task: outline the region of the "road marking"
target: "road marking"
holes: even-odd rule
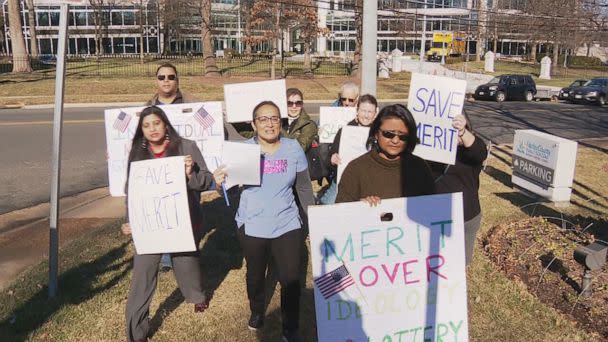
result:
[[[54,121],[28,121],[26,122],[0,122],[0,126],[12,126],[33,125],[52,125]],[[65,124],[71,124],[92,123],[103,123],[106,121],[102,119],[94,119],[92,120],[63,120],[64,125]]]

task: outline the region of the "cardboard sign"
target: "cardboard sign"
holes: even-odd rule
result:
[[[513,170],[512,175],[512,184],[553,201],[558,201],[562,202],[570,200],[572,186],[575,169],[577,149],[577,142],[534,130],[516,130],[514,137],[512,163]]]
[[[453,118],[462,113],[466,90],[466,81],[443,77],[413,73],[411,78],[409,96],[407,106],[415,118],[417,125],[417,135],[420,140],[413,153],[427,160],[453,165],[455,161],[458,141],[458,131],[452,127]]]
[[[340,204],[309,207],[310,240],[318,341],[468,341],[467,304],[462,193],[396,199],[383,200],[379,206],[373,208],[363,201]]]
[[[356,116],[356,107],[320,107],[319,126],[319,131],[318,131],[320,143],[333,143],[336,134],[338,130],[354,119]]]
[[[224,85],[224,96],[226,107],[226,118],[227,122],[248,122],[252,121],[252,117],[253,109],[260,103],[264,101],[273,101],[279,108],[281,118],[287,118],[287,112],[286,84],[284,79],[278,80],[230,84]]]
[[[223,147],[222,162],[226,169],[227,176],[225,182],[225,188],[228,189],[236,185],[260,185],[261,150],[260,145],[256,144],[243,143],[239,142],[231,142],[225,141]]]
[[[221,162],[222,144],[224,140],[224,129],[221,102],[204,102],[198,103],[163,105],[159,106],[165,113],[173,126],[181,137],[195,141],[201,151],[209,170],[213,172]],[[108,164],[109,188],[112,196],[124,196],[124,187],[126,179],[127,163],[133,137],[137,128],[140,113],[145,107],[131,107],[129,108],[109,109],[104,112],[105,120]]]
[[[362,155],[368,151],[366,145],[369,134],[369,127],[351,126],[343,126],[341,135],[339,151],[341,162],[337,168],[337,184],[339,184],[342,174],[347,165],[353,160]]]
[[[187,193],[184,160],[184,156],[177,156],[132,162],[129,177],[129,194],[128,199],[129,221],[136,250],[138,254],[149,254],[196,251],[190,218]]]

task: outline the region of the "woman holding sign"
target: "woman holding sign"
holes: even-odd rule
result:
[[[454,117],[452,125],[458,132],[459,137],[455,165],[449,165],[433,162],[430,163],[436,181],[435,182],[438,193],[446,193],[463,192],[463,200],[465,235],[465,257],[467,266],[472,259],[477,231],[479,230],[481,222],[481,210],[478,193],[479,187],[479,176],[481,172],[483,163],[487,157],[487,149],[484,141],[475,135],[465,110],[462,115]]]
[[[301,147],[296,140],[280,136],[281,128],[279,107],[272,102],[264,100],[254,108],[252,125],[256,133],[255,137],[245,142],[252,144],[259,144],[261,148],[262,177],[260,186],[248,186],[243,189],[236,217],[238,229],[237,235],[240,240],[247,266],[246,281],[251,314],[248,324],[250,330],[257,330],[263,326],[265,311],[265,279],[269,261],[271,258],[281,286],[281,304],[283,335],[283,341],[298,341],[301,259],[303,244],[303,219],[300,215],[294,192],[294,187],[304,211],[313,204],[312,189],[307,167],[307,160]],[[222,168],[214,172],[215,182],[221,185],[227,175]]]
[[[332,173],[332,179],[330,184],[319,200],[321,204],[333,204],[336,200],[337,190],[336,177],[337,173],[336,169],[342,162],[339,153],[340,142],[342,133],[341,127],[336,134],[329,151],[331,168],[333,168]],[[346,124],[349,126],[353,126],[368,127],[372,124],[378,113],[378,105],[377,100],[373,95],[367,94],[360,97],[357,106],[356,118]]]
[[[188,191],[188,201],[191,221],[196,246],[202,237],[202,219],[200,201],[200,192],[209,189],[213,180],[213,176],[207,169],[202,154],[194,142],[180,137],[169,121],[163,110],[155,106],[144,108],[140,115],[137,129],[134,135],[128,161],[130,166],[131,162],[135,161],[172,156],[185,156],[185,174]],[[135,254],[133,260],[133,272],[126,310],[126,329],[128,341],[144,341],[148,340],[149,324],[149,307],[157,285],[158,269],[161,254]],[[208,306],[208,299],[203,291],[201,277],[198,252],[187,252],[185,253],[171,253],[174,271],[179,287],[187,302],[194,303],[194,312],[203,312]],[[121,228],[124,235],[131,235],[131,228],[129,223],[124,223]]]
[[[433,194],[435,190],[434,184],[430,168],[424,160],[412,154],[417,142],[415,119],[405,106],[397,104],[388,106],[383,108],[373,122],[370,128],[368,143],[371,151],[350,162],[342,175],[338,189],[336,203],[364,200],[373,206],[379,205],[381,199],[426,195]]]

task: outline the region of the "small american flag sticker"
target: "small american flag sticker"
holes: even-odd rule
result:
[[[346,267],[343,265],[336,269],[321,276],[315,279],[314,281],[316,285],[325,299],[327,299],[336,294],[353,285],[354,285],[354,280]]]
[[[115,121],[114,120],[113,128],[120,131],[124,133],[128,126],[131,120],[131,116],[123,111],[121,111]]]
[[[203,128],[208,129],[213,126],[213,125],[215,121],[212,116],[207,112],[203,106],[201,106],[201,107],[194,115],[194,117]]]

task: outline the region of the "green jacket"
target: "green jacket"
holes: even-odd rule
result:
[[[302,109],[300,116],[287,127],[282,128],[282,132],[283,136],[290,138],[296,139],[301,146],[306,153],[310,148],[314,140],[316,140],[318,136],[318,129],[317,125],[309,116],[306,112]]]

